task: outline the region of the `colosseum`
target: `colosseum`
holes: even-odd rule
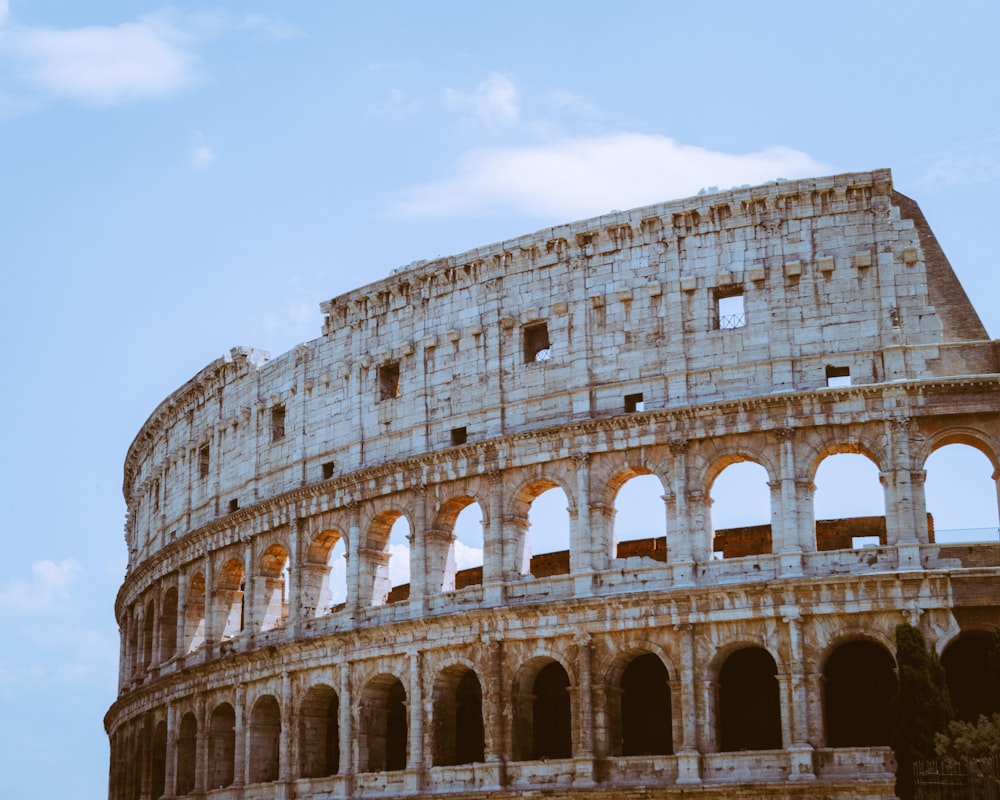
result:
[[[960,716],[998,709],[987,675],[989,636],[1000,627],[1000,544],[937,539],[924,494],[928,457],[948,444],[971,446],[1000,468],[1000,343],[991,341],[916,203],[894,190],[889,170],[746,187],[607,215],[392,271],[389,277],[324,302],[322,335],[278,357],[241,347],[207,366],[157,406],[128,449],[124,471],[128,568],[114,608],[121,631],[119,695],[104,719],[111,746],[111,800],[320,798],[828,798],[892,798],[894,763],[889,743],[896,686],[894,628],[912,622],[941,655]],[[823,460],[847,453],[868,459],[885,514],[854,519],[818,520],[813,500]],[[713,529],[717,477],[741,461],[762,469],[769,524]],[[614,518],[632,481],[655,482],[647,535],[619,539]],[[565,496],[565,540],[549,549],[532,509],[552,489]],[[476,543],[457,542],[457,522],[472,513]]]

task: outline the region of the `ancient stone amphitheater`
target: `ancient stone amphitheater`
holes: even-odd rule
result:
[[[917,206],[894,190],[888,170],[745,188],[606,215],[395,271],[390,277],[323,303],[323,335],[277,358],[240,347],[205,368],[156,408],[128,450],[124,473],[129,567],[115,606],[121,630],[120,693],[104,720],[111,742],[110,797],[312,798],[547,797],[851,798],[892,796],[891,726],[895,687],[893,628],[913,622],[942,653],[957,707],[967,716],[996,706],[986,681],[987,633],[1000,626],[1000,544],[937,544],[924,500],[925,463],[932,451],[952,443],[971,445],[1000,465],[999,344],[990,340]],[[813,501],[817,468],[837,453],[863,454],[876,465],[886,500],[884,518],[817,523]],[[740,460],[766,469],[772,520],[753,529],[713,531],[710,506],[716,477]],[[650,537],[618,543],[613,522],[618,494],[637,475],[659,480]],[[553,486],[566,493],[569,550],[532,557],[531,504]],[[473,503],[482,515],[482,566],[456,570],[454,522]],[[409,525],[410,583],[391,587],[389,536],[400,517]],[[875,546],[857,547],[859,532],[878,537]],[[332,585],[347,560],[342,598]]]

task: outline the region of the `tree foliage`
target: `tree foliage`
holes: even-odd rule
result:
[[[934,650],[928,647],[920,631],[908,624],[901,624],[895,629],[896,655],[899,676],[898,683],[895,730],[893,736],[893,747],[897,765],[895,794],[903,800],[911,800],[914,796],[913,762],[933,758],[935,754],[935,735],[945,729],[953,715],[943,669]]]
[[[1000,714],[994,714],[991,718],[981,715],[975,723],[952,721],[944,731],[935,735],[935,754],[937,758],[958,761],[965,761],[1000,756]]]

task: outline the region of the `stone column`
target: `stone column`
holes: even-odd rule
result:
[[[257,582],[254,539],[244,540],[244,575],[243,606],[243,622],[242,631],[249,636],[255,631],[256,615],[256,594],[255,590]]]
[[[286,592],[288,600],[288,616],[284,624],[294,630],[303,615],[301,607],[303,580],[302,560],[299,555],[301,549],[301,539],[304,535],[307,528],[306,520],[298,517],[291,527],[291,534],[289,538],[289,565]]]
[[[410,599],[419,603],[430,593],[437,593],[431,588],[432,581],[429,573],[426,511],[427,493],[426,486],[421,484],[414,487],[414,508],[413,517],[410,521],[411,525],[411,532],[408,538],[410,545]]]
[[[592,662],[593,658],[591,634],[580,632],[574,638],[577,648],[577,669],[579,681],[575,694],[577,699],[573,735],[575,742],[573,756],[576,762],[573,786],[593,786],[596,781],[594,757],[594,738],[592,684]]]
[[[675,695],[672,689],[672,705],[675,701],[679,705],[680,733],[675,750],[678,758],[678,784],[701,784],[697,688],[700,682],[695,680],[695,636],[694,625],[690,623],[681,623],[674,626],[678,636],[678,648],[680,655],[680,674],[677,681],[678,691]]]
[[[913,492],[910,476],[909,429],[911,420],[906,417],[897,417],[887,421],[887,437],[891,445],[889,471],[880,475],[886,490],[886,518],[888,544],[896,546],[900,570],[915,570],[921,568],[919,542],[915,528]]]
[[[221,630],[216,621],[216,609],[215,594],[217,589],[211,554],[205,554],[203,568],[205,580],[204,615],[204,636],[205,640],[204,645],[208,649],[206,657],[210,656],[216,643],[221,637]]]
[[[175,657],[182,660],[187,654],[188,648],[187,616],[186,612],[188,589],[188,580],[186,571],[182,569],[178,575],[177,598],[177,623]]]
[[[177,753],[177,743],[178,727],[176,706],[169,701],[166,706],[166,739],[167,743],[165,757],[164,796],[172,796],[176,794],[175,781],[175,769]]]
[[[772,535],[772,542],[778,545],[773,549],[779,556],[782,576],[802,575],[802,554],[807,548],[803,542],[809,537],[803,529],[798,507],[798,495],[796,481],[796,468],[794,456],[794,442],[795,430],[789,426],[774,431],[780,443],[780,499],[778,510],[780,521],[778,528],[780,535],[777,541]],[[774,509],[772,505],[772,533],[775,529]]]
[[[195,749],[196,749],[194,791],[199,792],[206,791],[207,785],[210,733],[208,729],[209,725],[207,717],[206,701],[204,693],[198,696],[195,710],[197,726]]]
[[[572,527],[570,539],[570,573],[590,573],[595,567],[595,543],[592,535],[590,515],[589,468],[590,454],[578,453],[573,456],[575,466],[577,490],[575,523]],[[587,588],[589,594],[590,584],[588,579]]]
[[[785,740],[785,749],[789,751],[791,767],[789,780],[796,781],[816,779],[813,764],[813,749],[809,742],[808,707],[802,638],[801,622],[798,610],[793,608],[785,608],[783,612],[782,621],[786,626],[788,661],[788,673],[786,677],[782,705],[786,706],[783,718],[787,718],[788,722],[782,726],[788,728],[789,737]]]
[[[408,704],[410,716],[409,725],[409,755],[407,768],[423,772],[425,767],[424,760],[424,698],[422,682],[421,655],[419,651],[409,653],[409,690]],[[422,784],[422,778],[418,776],[418,786]]]
[[[664,497],[668,512],[667,537],[667,562],[673,567],[675,584],[684,585],[693,582],[694,542],[695,529],[692,525],[689,516],[687,492],[686,455],[689,445],[688,440],[677,438],[669,442],[672,458],[671,478],[673,485],[673,494]]]
[[[245,711],[246,689],[243,684],[237,684],[235,688],[235,706],[234,781],[233,786],[244,786],[248,780],[250,741],[251,734]]]
[[[692,536],[692,553],[693,561],[697,563],[704,563],[712,560],[712,539],[713,535],[710,510],[712,503],[711,497],[702,491],[696,490],[687,493],[687,502],[689,523]]]
[[[806,690],[807,708],[806,719],[808,727],[808,741],[814,748],[824,746],[825,734],[823,727],[823,698],[825,683],[825,676],[821,673],[812,673],[806,676]]]
[[[800,478],[795,480],[795,486],[797,501],[797,513],[799,530],[800,544],[803,552],[807,553],[817,551],[818,547],[816,535],[816,527],[814,507],[814,498],[816,487],[811,479]]]
[[[441,592],[454,590],[455,563],[453,552],[453,546],[456,539],[455,535],[448,531],[429,529],[424,531],[422,538],[424,542],[424,561],[426,572],[426,584],[422,593],[430,596]]]
[[[346,607],[355,613],[362,607],[360,582],[361,574],[361,553],[363,546],[361,541],[360,520],[360,503],[352,502],[347,504],[350,514],[347,554],[347,592]]]
[[[491,639],[484,636],[483,641],[486,650],[485,657],[485,668],[486,685],[491,688],[483,694],[486,705],[484,718],[485,736],[485,758],[487,762],[504,762],[506,756],[504,735],[505,731],[504,718],[505,703],[504,680],[502,672],[503,650],[503,642],[500,638]]]
[[[506,561],[504,551],[503,526],[503,473],[497,469],[490,469],[487,474],[489,485],[488,529],[484,529],[483,584],[485,601],[491,605],[503,602],[502,583],[504,579]]]
[[[347,791],[347,796],[351,796],[351,778],[356,770],[356,746],[354,732],[353,700],[351,686],[351,668],[349,662],[340,664],[339,730],[340,740],[339,754],[340,760],[338,773],[345,776],[348,782]]]
[[[916,537],[921,544],[928,544],[930,539],[927,515],[925,490],[926,470],[911,470],[910,475],[913,501],[914,531]]]

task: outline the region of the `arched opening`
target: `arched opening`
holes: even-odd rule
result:
[[[126,623],[126,628],[128,631],[128,640],[127,677],[134,679],[139,675],[140,653],[139,621],[137,611],[133,609],[133,611]]]
[[[983,634],[970,633],[961,635],[944,650],[941,661],[956,718],[966,722],[976,722],[981,715],[989,716],[1000,712],[1000,636]]]
[[[206,587],[204,575],[199,571],[190,579],[184,611],[185,620],[184,629],[187,640],[186,653],[192,653],[203,644],[206,635],[205,624],[205,595]]]
[[[244,573],[243,564],[235,559],[230,559],[224,564],[219,576],[218,587],[216,594],[216,612],[221,623],[219,628],[222,639],[231,638],[243,630],[244,612],[243,604],[244,598]]]
[[[153,659],[155,623],[155,605],[151,599],[146,605],[143,623],[142,665],[144,669],[148,669],[152,664]]]
[[[370,593],[366,590],[363,595],[371,598],[371,605],[378,606],[408,599],[410,590],[410,526],[408,520],[400,512],[389,510],[380,513],[373,519],[369,531],[366,561],[368,566],[364,578],[371,588]]]
[[[195,786],[197,747],[197,722],[194,713],[188,712],[181,717],[176,756],[176,795],[186,795],[193,791]]]
[[[279,776],[280,735],[281,728],[280,711],[277,699],[270,695],[265,695],[257,700],[253,707],[250,723],[249,762],[249,783],[261,783],[275,781]]]
[[[257,582],[258,603],[256,607],[260,610],[259,629],[263,632],[281,626],[288,618],[288,585],[289,553],[282,545],[274,544],[267,548],[261,558],[259,566],[260,577]]]
[[[939,447],[925,461],[925,493],[926,507],[933,520],[933,540],[939,543],[997,541],[1000,537],[998,526],[998,492],[992,462],[979,448],[966,443],[953,442]]]
[[[552,659],[537,659],[523,667],[516,682],[515,711],[515,732],[514,751],[516,760],[572,757],[572,731],[569,677],[562,665]]]
[[[342,535],[337,530],[325,530],[314,538],[309,547],[306,562],[301,569],[303,615],[308,618],[323,616],[342,607],[346,600],[347,591],[346,574],[346,543]]]
[[[340,753],[339,738],[339,698],[330,686],[320,685],[309,689],[300,707],[299,726],[300,768],[301,778],[318,778],[337,774],[339,770]]]
[[[772,553],[771,499],[767,470],[755,462],[740,459],[726,466],[713,481],[710,492],[713,535],[712,548],[713,558],[718,560],[729,558]]]
[[[167,746],[167,728],[164,720],[157,723],[153,732],[151,752],[151,797],[156,800],[164,795],[165,789]]]
[[[885,495],[880,480],[878,467],[867,455],[851,452],[838,452],[823,458],[817,469],[814,481],[816,487],[813,499],[815,525],[816,547],[819,551],[842,549],[874,547],[886,544]]]
[[[441,591],[452,591],[483,583],[484,532],[482,508],[474,498],[467,496],[454,498],[443,504],[438,514],[435,526],[437,530],[427,540],[427,559],[432,579],[441,573]]]
[[[161,611],[159,644],[161,661],[165,661],[171,658],[176,654],[177,648],[178,622],[178,593],[176,587],[170,587],[164,594]]]
[[[895,662],[891,654],[882,646],[871,641],[857,640],[840,645],[830,655],[825,666],[824,715],[827,747],[861,747],[889,745],[893,731],[896,687]]]
[[[400,680],[390,675],[380,675],[370,681],[363,694],[361,705],[361,733],[363,737],[359,743],[359,763],[366,765],[369,772],[389,771],[405,769],[407,761],[408,728],[405,690]]]
[[[538,578],[570,573],[570,519],[566,494],[560,487],[548,483],[550,488],[543,489],[530,503],[527,515],[527,529],[525,538],[524,559],[528,572]],[[537,483],[536,488],[543,485]]]
[[[206,780],[208,790],[230,786],[233,782],[234,776],[235,742],[235,713],[233,707],[227,703],[223,703],[214,709],[211,715],[209,726],[208,755],[208,772]]]
[[[633,475],[624,482],[615,495],[613,537],[614,555],[619,558],[639,556],[662,562],[667,561],[666,538],[667,534],[666,509],[663,499],[664,490],[659,478],[651,473]]]
[[[727,658],[720,671],[718,692],[719,748],[720,752],[778,749],[782,748],[781,719],[776,663],[768,651],[757,646],[736,650]]]
[[[473,671],[464,667],[456,666],[445,670],[438,678],[434,691],[434,737],[433,762],[435,766],[466,764],[484,761],[484,729],[482,713],[482,693],[479,680]]]
[[[623,672],[621,680],[621,716],[622,754],[627,756],[673,754],[671,697],[668,671],[658,656],[652,653],[645,653],[634,658]]]

